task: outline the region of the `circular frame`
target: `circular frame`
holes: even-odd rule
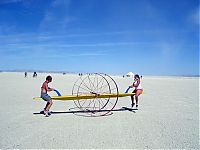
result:
[[[72,95],[76,95],[77,97],[83,95],[92,94],[96,95],[96,97],[92,99],[88,99],[74,100],[74,102],[76,106],[80,111],[81,112],[83,112],[82,116],[89,116],[93,117],[109,115],[116,105],[118,100],[118,96],[114,98],[109,97],[107,98],[99,98],[98,95],[105,94],[113,94],[118,95],[119,91],[118,92],[118,87],[116,83],[113,78],[108,75],[95,73],[96,74],[89,74],[85,76],[80,76],[80,77],[75,83],[72,90]]]

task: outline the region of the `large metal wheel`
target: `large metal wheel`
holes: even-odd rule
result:
[[[80,76],[80,77],[75,83],[72,90],[72,95],[74,95],[78,96],[86,94],[93,94],[97,96],[93,99],[88,99],[74,100],[76,107],[79,111],[79,116],[81,112],[82,117],[83,116],[93,117],[109,115],[111,114],[111,112],[117,103],[118,99],[118,96],[117,97],[111,99],[110,97],[108,98],[98,98],[98,95],[105,94],[116,94],[118,95],[118,89],[116,82],[108,75],[95,73],[96,74],[91,74]]]

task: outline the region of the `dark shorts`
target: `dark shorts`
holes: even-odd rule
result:
[[[131,93],[136,93],[137,90],[136,89]]]
[[[51,100],[51,97],[46,93],[41,93],[41,97],[44,101],[48,101],[47,102]]]

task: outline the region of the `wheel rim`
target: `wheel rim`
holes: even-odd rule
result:
[[[75,83],[72,90],[72,95],[81,96],[79,95],[86,94],[112,94],[116,94],[118,95],[118,88],[116,83],[113,78],[105,74],[100,74],[96,73],[94,74],[90,74],[85,76],[81,76]],[[81,112],[85,112],[81,115],[86,116],[93,116],[91,117],[108,115],[116,105],[118,100],[118,96],[114,99],[109,97],[110,98],[97,98],[99,97],[92,99],[74,100],[75,106],[76,104],[77,109],[81,110]]]

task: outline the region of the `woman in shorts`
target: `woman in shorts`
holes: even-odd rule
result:
[[[137,73],[134,77],[134,81],[132,85],[129,87],[134,88],[135,88],[133,92],[131,92],[136,94],[132,96],[131,97],[132,102],[131,106],[134,107],[135,103],[134,102],[134,98],[135,96],[136,106],[136,110],[138,107],[138,98],[141,93],[142,95],[143,89],[141,85],[141,80],[138,74]]]

